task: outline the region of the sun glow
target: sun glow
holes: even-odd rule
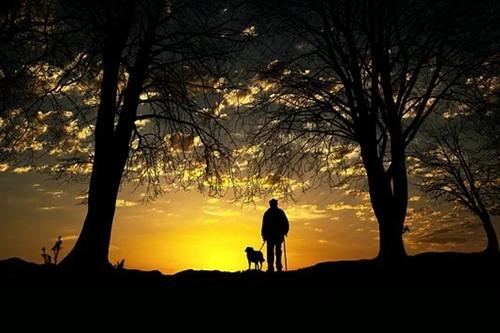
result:
[[[267,208],[268,196],[256,197],[253,205],[243,205],[228,198],[212,198],[194,191],[187,192],[181,191],[167,193],[156,201],[146,205],[142,204],[139,195],[126,188],[119,195],[114,222],[109,257],[110,262],[114,264],[125,258],[125,268],[147,270],[159,270],[164,273],[171,274],[188,269],[201,270],[242,271],[249,268],[244,250],[248,245],[258,250],[262,244],[260,233],[262,216]],[[296,202],[280,200],[280,207],[284,209],[290,221],[290,231],[286,241],[288,268],[293,269],[314,265],[319,262],[349,259],[372,258],[377,254],[378,240],[378,227],[366,195],[350,195],[347,189],[336,191],[317,189],[295,197]],[[24,199],[0,202],[0,209],[5,212],[0,227],[1,243],[0,256],[18,256],[37,263],[41,263],[40,250],[42,246],[52,246],[55,237],[61,235],[64,239],[62,256],[66,255],[76,242],[86,211],[86,206],[80,203],[87,197],[77,185],[62,188],[60,184],[48,182],[40,176],[34,179],[32,173],[17,173],[9,169],[3,174],[3,188],[9,191],[14,187]],[[433,210],[426,209],[425,199],[411,199],[407,223],[412,231],[405,238],[410,252],[414,253],[426,248],[429,244],[418,242],[422,238],[427,239],[432,232],[430,220],[439,219],[453,233],[457,232],[453,226],[459,217],[435,215]],[[465,244],[449,242],[443,243],[431,237],[435,249],[463,249]],[[478,250],[481,243],[472,241],[467,249]],[[35,203],[31,207],[25,204],[26,200]]]

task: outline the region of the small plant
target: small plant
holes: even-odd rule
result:
[[[124,267],[124,265],[125,259],[120,259],[122,260],[118,261],[117,262],[113,267],[118,270],[122,270]]]
[[[63,243],[61,236],[58,236],[58,238],[55,243],[51,249],[53,256],[47,253],[46,248],[42,246],[41,253],[41,257],[43,258],[43,262],[46,266],[52,264],[57,265],[58,259],[59,254],[62,248],[62,241]],[[52,259],[53,257],[54,261],[52,263]]]
[[[57,265],[58,256],[60,251],[62,248],[62,241],[61,236],[58,236],[58,239],[52,248],[53,249],[51,249],[54,255],[54,264]]]
[[[42,247],[42,251],[41,255],[44,261],[45,266],[46,265],[50,265],[52,262],[51,257],[50,255],[46,253],[46,248],[44,247]]]

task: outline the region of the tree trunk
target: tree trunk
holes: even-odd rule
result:
[[[371,203],[379,225],[379,249],[378,258],[387,262],[399,261],[407,256],[402,238],[405,216],[400,214],[402,207],[400,198],[394,198],[390,189],[391,185],[388,177],[381,174],[377,175],[368,173],[369,188]]]
[[[110,240],[113,220],[116,207],[116,202],[120,186],[122,175],[128,158],[130,137],[133,128],[129,127],[129,135],[119,138],[115,135],[108,138],[112,145],[106,145],[107,149],[97,149],[97,144],[92,174],[89,187],[88,206],[87,215],[80,235],[73,249],[64,260],[61,264],[65,266],[75,266],[86,269],[103,269],[110,267],[108,259]]]
[[[394,219],[389,218],[378,218],[379,228],[379,248],[378,259],[389,262],[398,262],[407,257],[404,245],[402,235],[402,229],[400,226],[404,224],[404,219],[403,221]]]
[[[480,217],[485,232],[487,237],[487,246],[485,250],[486,253],[494,254],[498,254],[500,252],[499,250],[499,246],[497,236],[489,215],[488,213],[484,213],[486,214],[481,214]]]
[[[132,137],[134,121],[136,117],[140,95],[150,60],[149,55],[154,39],[154,34],[162,2],[158,1],[156,10],[141,46],[130,74],[124,94],[124,100],[119,113],[118,123],[115,127],[116,97],[121,50],[125,40],[121,41],[121,48],[111,47],[109,51],[104,53],[104,75],[101,87],[101,102],[99,106],[95,135],[96,139],[95,154],[92,173],[89,189],[88,210],[82,231],[75,246],[62,263],[65,266],[73,266],[79,269],[96,270],[110,268],[108,257],[112,226],[116,205],[116,201],[122,177],[130,152],[130,142]]]
[[[98,155],[97,151],[104,152],[96,149],[96,154],[89,188],[88,207],[87,215],[82,230],[75,246],[62,263],[65,266],[72,266],[80,268],[95,270],[102,270],[110,267],[108,259],[110,240],[113,220],[116,207],[116,202],[120,186],[122,175],[128,158],[130,137],[131,137],[132,128],[130,127],[129,134],[121,138],[113,137],[114,144],[111,149],[107,154],[102,153]]]
[[[108,269],[110,266],[108,259],[108,255],[111,235],[112,225],[119,186],[119,182],[114,181],[115,177],[92,177],[90,185],[88,203],[88,210],[81,233],[73,249],[63,261],[61,265],[72,268],[76,268],[98,270]]]
[[[377,154],[377,148],[373,141],[366,141],[361,146],[361,153],[367,176],[371,203],[379,225],[379,250],[378,259],[389,262],[397,262],[407,257],[402,237],[408,198],[407,192],[406,173],[404,158],[404,153],[393,154],[390,170],[386,171],[384,168],[383,161]]]
[[[95,133],[95,151],[93,165],[88,194],[88,210],[81,233],[73,249],[61,263],[62,266],[89,269],[102,269],[110,266],[108,260],[108,255],[112,224],[115,210],[116,200],[124,165],[119,164],[119,160],[126,160],[126,156],[118,156],[117,146],[118,142],[115,137],[115,121],[117,89],[121,52],[127,36],[122,32],[111,36],[117,35],[121,38],[110,38],[108,46],[103,52],[103,78],[101,83],[100,102],[97,114],[97,119]]]

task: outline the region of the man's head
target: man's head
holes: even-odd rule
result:
[[[271,207],[273,208],[278,207],[278,200],[277,200],[273,198],[273,200],[272,198],[269,202],[270,206]]]

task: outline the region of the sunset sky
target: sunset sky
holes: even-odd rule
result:
[[[130,9],[120,1],[55,2],[46,9],[52,15],[25,15],[32,28],[22,28],[0,52],[0,80],[3,88],[0,105],[0,258],[16,257],[42,264],[41,247],[50,249],[59,236],[63,239],[61,258],[68,254],[78,238],[87,212],[87,193],[92,173],[91,214],[74,260],[93,256],[105,266],[112,206],[121,180],[108,259],[113,265],[124,258],[126,269],[159,270],[167,275],[189,269],[236,271],[248,269],[245,247],[261,248],[261,220],[271,198],[277,198],[291,223],[286,245],[289,270],[329,261],[375,258],[379,250],[379,232],[366,187],[367,173],[378,210],[384,234],[399,240],[401,229],[408,254],[437,251],[482,251],[487,242],[479,218],[451,203],[436,202],[418,191],[416,177],[435,182],[443,172],[423,165],[411,151],[413,142],[423,144],[429,137],[422,124],[442,125],[468,119],[475,112],[463,95],[484,96],[485,104],[497,96],[498,76],[488,76],[489,57],[466,27],[478,27],[478,37],[489,34],[482,19],[457,23],[462,33],[449,39],[448,26],[442,24],[441,6],[423,8],[418,1],[399,6],[358,2],[310,2],[264,9],[259,2],[241,2],[246,6],[232,6],[231,1],[203,2],[135,1]],[[500,180],[496,178],[461,181],[460,187],[483,188]],[[397,258],[405,255],[398,241],[386,252]],[[40,12],[29,2],[22,2],[25,13]],[[478,68],[468,57],[485,53]],[[403,230],[403,218],[406,206],[407,174],[409,187],[408,208]],[[437,189],[453,193],[447,181]],[[442,30],[419,25],[428,20]],[[492,217],[496,230],[500,230],[500,217]],[[470,14],[460,7],[456,12],[465,18]],[[422,154],[437,151],[429,145]],[[12,17],[24,12],[11,8]],[[284,8],[301,20],[288,17]],[[480,146],[474,133],[472,146]],[[491,160],[498,163],[498,151]],[[478,168],[478,175],[490,175]]]
[[[173,273],[187,269],[225,270],[232,271],[245,270],[247,266],[244,250],[246,246],[260,247],[262,243],[260,236],[260,226],[263,213],[267,207],[268,198],[263,198],[254,205],[244,205],[231,202],[231,198],[211,198],[195,191],[167,193],[152,203],[144,205],[140,202],[141,192],[124,189],[121,194],[113,228],[109,261],[113,263],[125,257],[125,267],[149,270],[157,269],[165,273]],[[41,247],[51,248],[59,234],[64,238],[62,256],[66,255],[74,243],[82,225],[87,206],[81,204],[81,196],[86,188],[85,184],[59,183],[48,176],[9,167],[0,174],[0,258],[19,257],[29,261],[42,262],[40,254]],[[294,269],[325,261],[364,258],[372,258],[377,255],[378,239],[377,227],[366,195],[353,196],[345,193],[349,190],[332,190],[325,188],[295,195],[296,201],[280,202],[290,221],[291,227],[287,243],[289,269]],[[413,194],[410,200],[410,209],[407,220],[411,231],[405,237],[407,251],[412,254],[422,251],[478,251],[484,248],[483,231],[478,221],[466,213],[455,214],[450,206],[431,207],[425,198]],[[499,221],[495,218],[495,227],[500,227]]]

